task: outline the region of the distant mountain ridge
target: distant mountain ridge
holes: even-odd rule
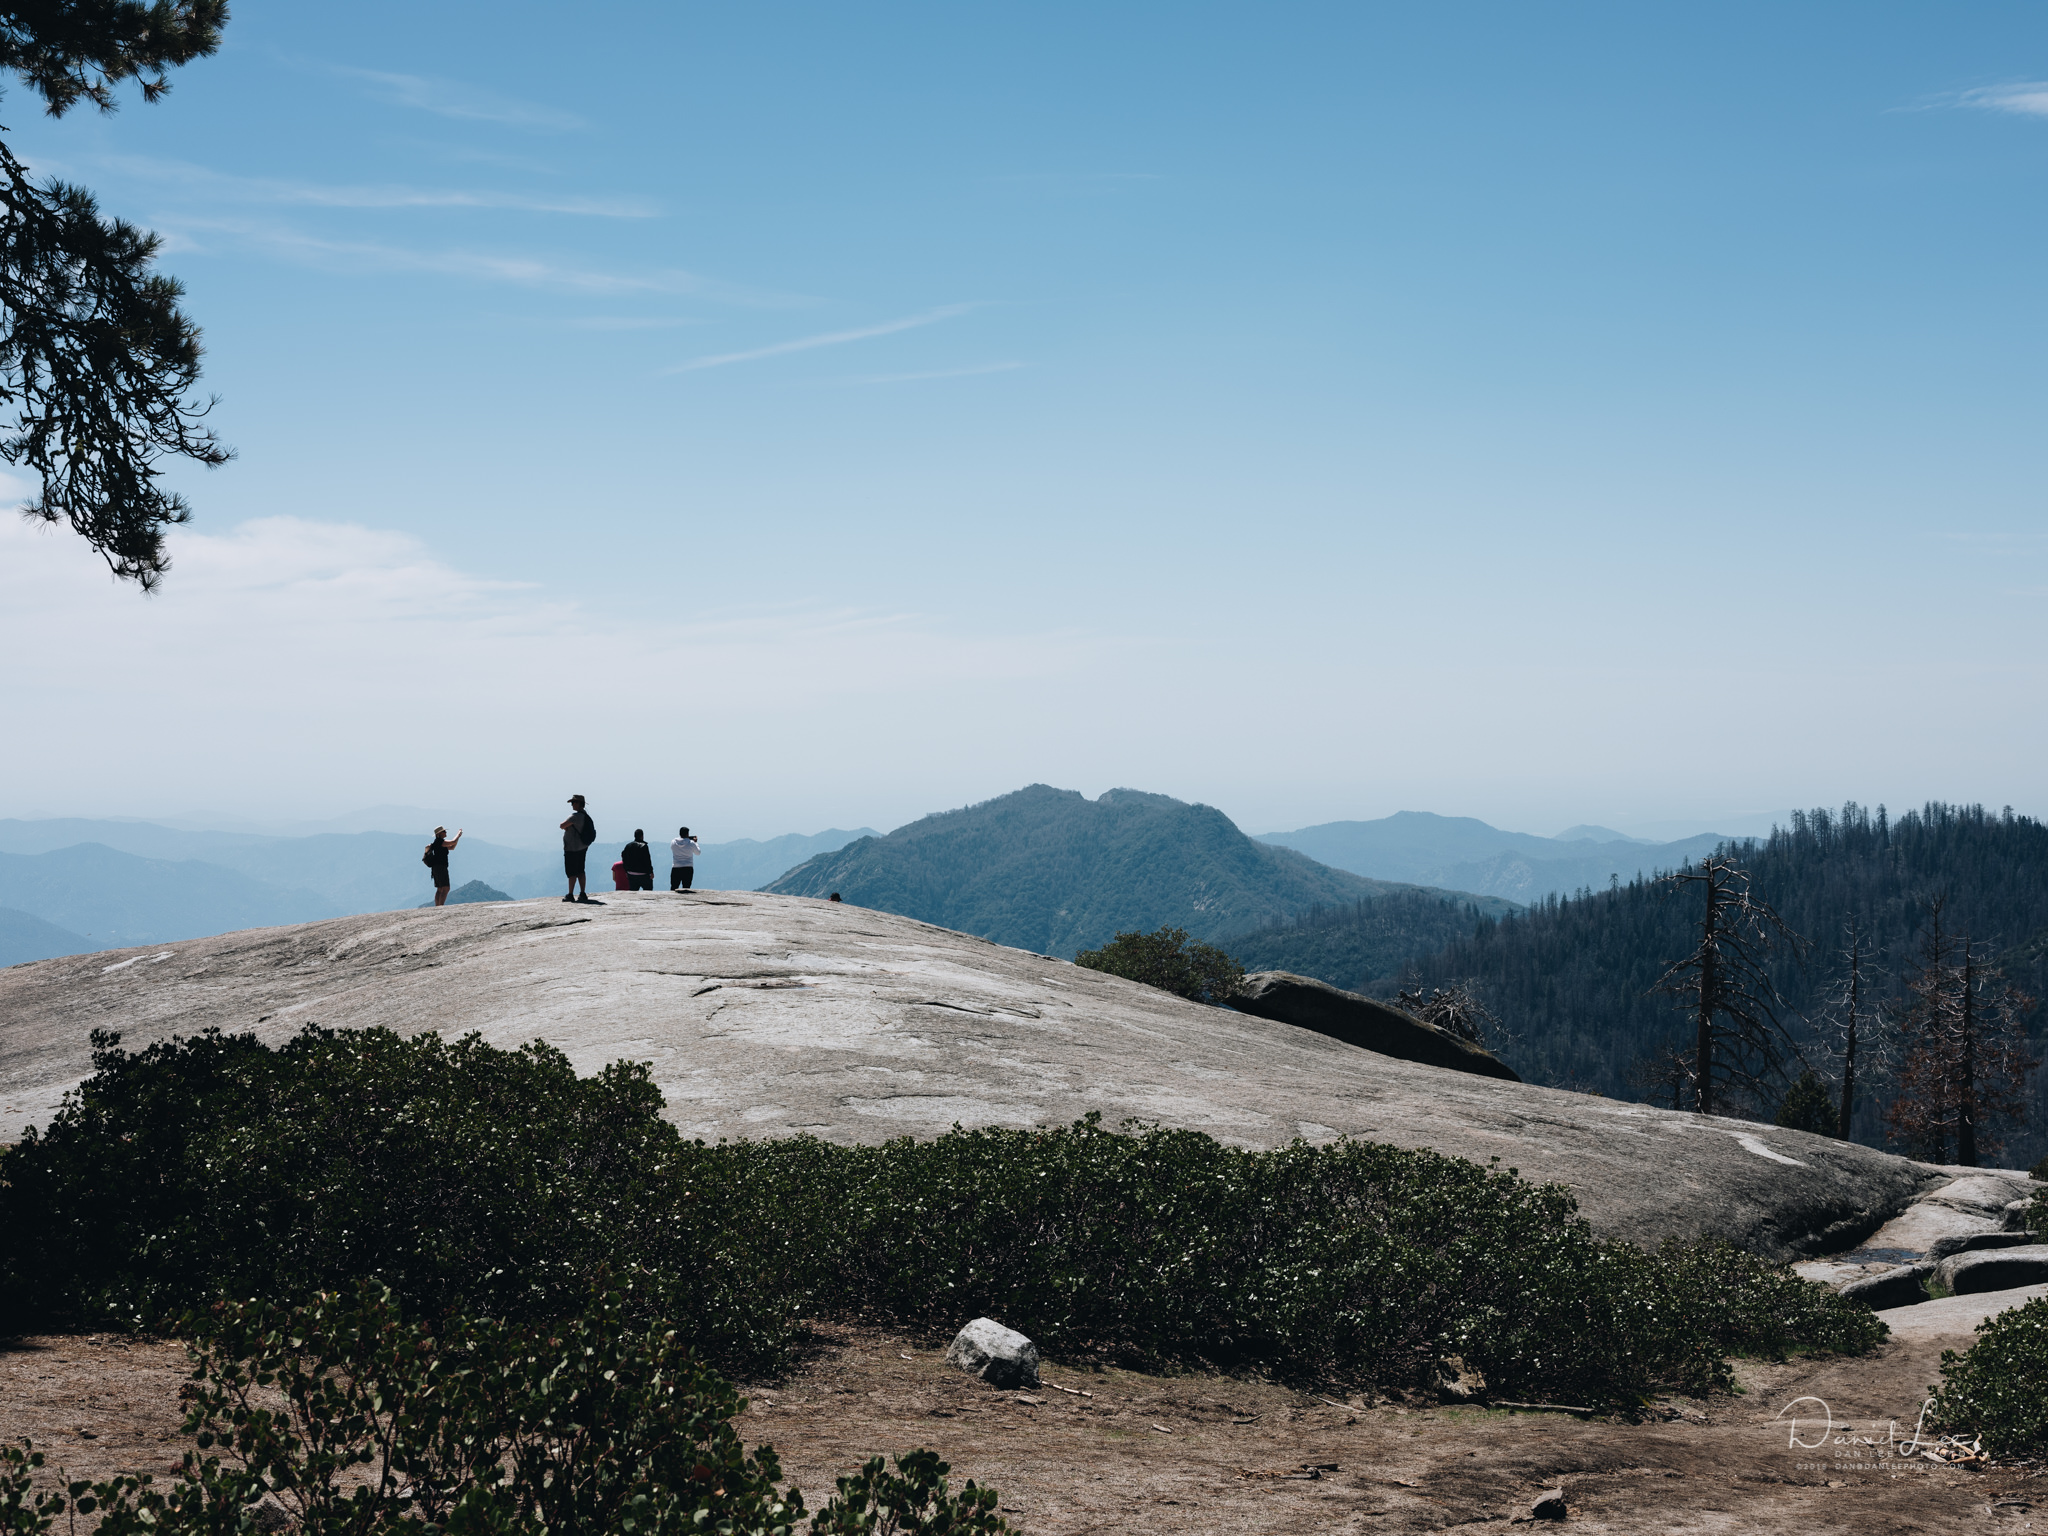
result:
[[[117,819],[54,818],[38,820],[0,819],[0,907],[19,911],[21,920],[0,918],[0,966],[115,947],[164,942],[364,912],[409,909],[433,898],[432,880],[420,857],[432,825],[415,834],[378,831],[332,832],[286,837],[244,832],[199,831]],[[704,846],[699,883],[752,889],[826,848],[842,846],[862,833],[836,831]],[[529,848],[499,846],[466,835],[450,860],[455,886],[479,885],[513,897],[561,893],[565,882],[559,861]],[[610,848],[623,845],[629,825]]]
[[[1595,889],[1675,867],[1711,851],[1726,839],[1713,831],[1669,843],[1648,843],[1598,826],[1580,825],[1555,838],[1500,830],[1474,818],[1405,811],[1378,820],[1337,822],[1260,836],[1259,841],[1300,851],[1330,866],[1368,877],[1497,896],[1522,904],[1583,889]]]
[[[92,952],[97,947],[91,939],[26,912],[0,906],[0,968],[56,957]]]
[[[268,888],[310,892],[331,906],[322,916],[415,906],[422,891],[431,898],[431,880],[419,857],[433,830],[431,821],[416,834],[385,832],[324,833],[286,838],[235,832],[197,832],[142,822],[66,818],[33,821],[0,820],[0,853],[38,855],[94,843],[142,859],[206,864],[235,872]],[[451,870],[457,882],[479,877],[496,886],[532,868],[538,856],[533,850],[493,845],[465,835],[454,856]],[[279,916],[270,921],[304,921],[300,916]]]
[[[1212,939],[1326,904],[1348,903],[1409,888],[1327,867],[1299,852],[1253,841],[1217,809],[1131,789],[1109,790],[1093,801],[1076,792],[1039,784],[972,806],[928,816],[882,837],[869,837],[806,862],[765,888],[776,893],[821,896],[838,890],[846,900],[1065,959],[1122,931],[1180,926],[1199,939]],[[1509,904],[1473,896],[1484,911],[1505,911]]]
[[[266,885],[228,868],[200,862],[146,859],[91,842],[34,855],[0,853],[0,906],[16,909],[84,937],[90,950],[158,943],[255,927],[314,921],[342,914],[337,906],[313,892]]]

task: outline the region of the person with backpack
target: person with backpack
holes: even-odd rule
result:
[[[423,852],[423,863],[431,870],[435,891],[435,907],[445,905],[450,889],[449,857],[463,833],[460,828],[452,839],[448,838],[444,826],[434,828],[434,837]]]
[[[622,851],[620,861],[627,875],[626,889],[652,891],[653,867],[651,850],[646,841],[643,829],[635,829],[633,839]]]
[[[688,826],[679,828],[679,836],[671,841],[672,862],[670,888],[671,892],[691,889],[694,876],[694,859],[701,850],[698,840],[691,836]]]
[[[596,841],[594,822],[585,808],[586,800],[582,794],[570,796],[571,815],[559,825],[563,835],[564,863],[569,885],[564,902],[590,902],[587,889],[586,852]],[[583,888],[578,896],[579,884]]]

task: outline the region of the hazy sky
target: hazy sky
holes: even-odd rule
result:
[[[1040,780],[1089,792],[1124,784],[1218,804],[1250,831],[1423,808],[1530,830],[1719,818],[1785,805],[1949,797],[2048,812],[2048,525],[2043,521],[2048,9],[2011,5],[1099,5],[237,4],[221,55],[180,71],[165,102],[48,122],[18,85],[0,103],[18,153],[158,231],[207,338],[217,425],[241,459],[186,486],[199,511],[159,597],[113,587],[80,542],[0,521],[0,623],[15,744],[0,769],[0,814],[333,814],[384,801],[553,818],[571,788],[633,819],[688,819],[712,838],[902,821]]]

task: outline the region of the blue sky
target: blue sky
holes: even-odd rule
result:
[[[317,817],[380,801],[546,814],[571,786],[653,822],[672,804],[719,837],[898,821],[1042,780],[1091,792],[1123,783],[1216,803],[1253,831],[1424,808],[1530,830],[1719,818],[1790,803],[1964,798],[2044,813],[2043,224],[2048,217],[2048,14],[2033,6],[1031,6],[295,5],[239,0],[221,55],[182,70],[164,103],[47,122],[17,85],[0,102],[17,153],[159,232],[206,335],[218,426],[242,457],[187,487],[199,513],[159,599],[110,588],[76,545],[6,527],[0,615],[22,706],[53,722],[40,757],[0,769],[0,814],[171,814],[218,806]]]

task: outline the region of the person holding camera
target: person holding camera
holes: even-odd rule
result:
[[[670,882],[670,892],[691,889],[694,876],[694,860],[701,850],[697,839],[692,836],[688,827],[679,828],[679,834],[671,843],[672,864]]]

